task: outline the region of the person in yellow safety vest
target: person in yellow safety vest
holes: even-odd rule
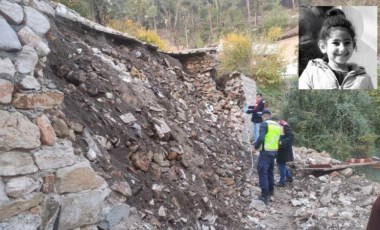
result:
[[[270,110],[266,109],[262,111],[262,117],[263,121],[260,127],[259,136],[254,146],[252,153],[253,155],[260,148],[260,153],[258,161],[257,169],[259,177],[259,185],[261,189],[261,196],[258,198],[266,204],[268,204],[270,196],[273,195],[274,187],[274,164],[278,149],[279,149],[279,140],[283,130],[282,126],[276,122],[271,119],[271,114]]]

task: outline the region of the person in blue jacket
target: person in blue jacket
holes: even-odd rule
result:
[[[262,117],[263,121],[260,127],[259,137],[253,147],[252,154],[256,154],[256,150],[260,150],[258,161],[257,169],[259,178],[259,185],[261,189],[261,196],[258,198],[266,204],[268,204],[270,195],[273,195],[274,189],[274,161],[276,157],[279,146],[279,142],[282,131],[281,125],[271,119],[271,112],[267,109],[262,110]]]

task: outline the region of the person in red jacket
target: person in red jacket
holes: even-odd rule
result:
[[[378,197],[373,205],[370,216],[367,226],[367,230],[380,230],[380,196],[378,196]]]
[[[245,112],[248,114],[252,114],[251,123],[252,121],[252,129],[253,137],[252,141],[254,144],[257,140],[259,136],[259,134],[260,126],[263,120],[262,119],[261,114],[262,116],[262,112],[266,107],[265,101],[263,98],[261,93],[258,93],[256,96],[256,100],[255,105],[251,106],[248,106],[248,110]]]

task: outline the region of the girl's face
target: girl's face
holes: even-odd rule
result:
[[[326,41],[320,41],[319,44],[322,53],[327,54],[329,60],[328,65],[334,69],[340,69],[347,70],[346,64],[349,59],[352,55],[354,50],[352,37],[345,28],[339,27],[335,27],[330,30],[330,35]]]

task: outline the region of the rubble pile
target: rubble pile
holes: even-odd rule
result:
[[[318,177],[302,174],[300,170],[307,161],[331,160],[327,154],[320,154],[310,150],[298,149],[293,167],[296,180],[293,184],[277,190],[269,206],[255,199],[260,193],[257,176],[251,164],[249,147],[242,144],[248,118],[241,111],[243,104],[254,100],[256,84],[251,80],[236,72],[215,83],[215,60],[212,55],[196,54],[176,56],[159,52],[155,46],[145,44],[133,38],[85,19],[62,5],[40,0],[19,1],[1,0],[0,5],[0,122],[0,229],[211,229],[280,229],[311,228],[318,225],[334,228],[364,227],[373,197],[379,193],[378,186],[350,172],[337,172]],[[338,220],[332,223],[330,217]]]

